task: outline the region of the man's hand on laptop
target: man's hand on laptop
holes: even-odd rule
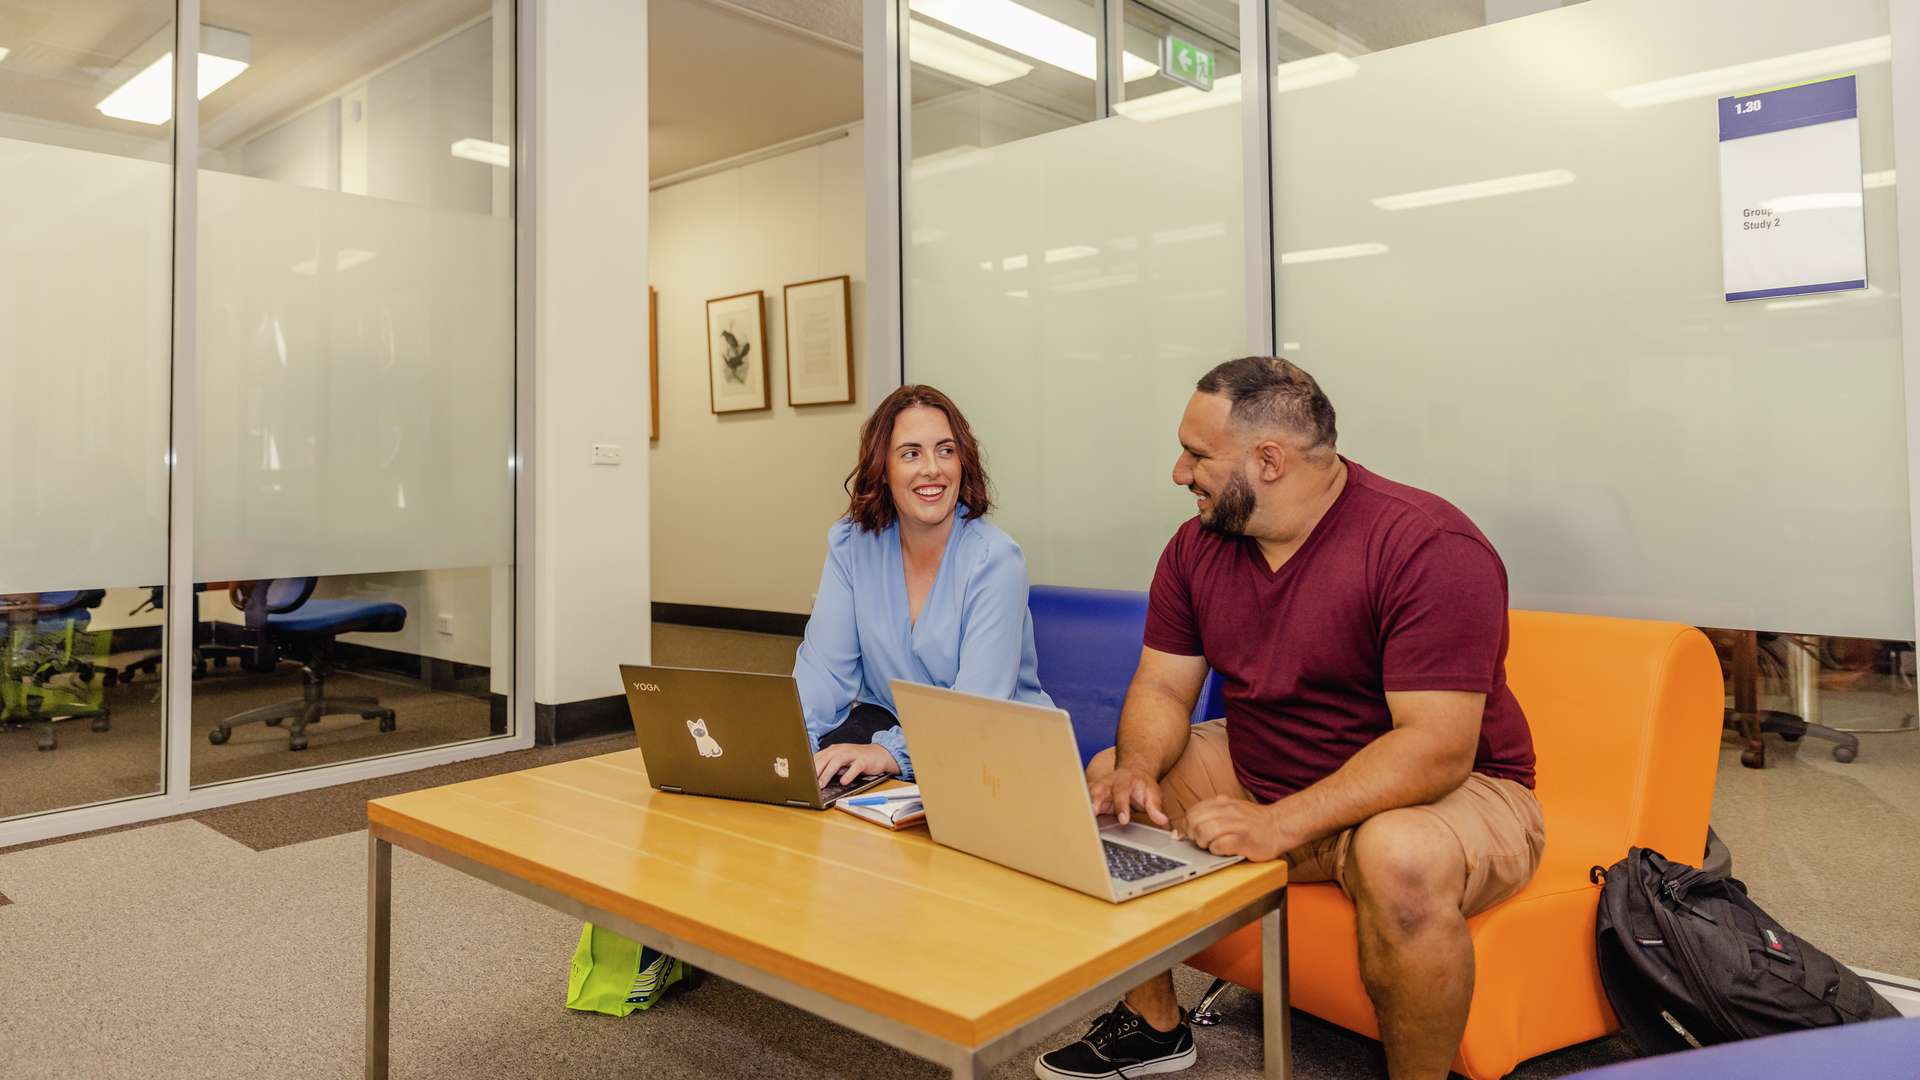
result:
[[[1164,811],[1158,782],[1149,771],[1121,764],[1102,777],[1089,777],[1089,790],[1095,814],[1114,814],[1121,824],[1128,824],[1135,808],[1142,810],[1153,824],[1164,829],[1170,827],[1170,821]]]
[[[1188,811],[1186,821],[1188,837],[1196,844],[1219,856],[1242,856],[1251,861],[1271,861],[1305,841],[1291,839],[1273,805],[1261,805],[1242,799],[1216,795],[1199,803]]]
[[[846,785],[862,775],[897,775],[902,771],[899,763],[886,748],[875,743],[861,744],[842,743],[829,746],[816,753],[815,762],[818,782],[823,788],[836,781]]]

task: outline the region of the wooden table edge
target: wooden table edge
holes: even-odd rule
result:
[[[843,973],[770,950],[752,939],[715,930],[711,925],[688,920],[637,898],[559,872],[401,812],[377,799],[367,803],[368,831],[375,838],[444,864],[441,853],[464,859],[693,944],[786,981],[960,1047],[981,1049],[1106,981],[1094,968],[1109,968],[1116,950],[1077,966],[974,1020],[894,992],[855,982]],[[1285,889],[1289,878],[1285,861],[1275,861],[1259,876],[1213,901],[1214,914],[1183,930],[1168,926],[1128,942],[1121,971],[1208,929]]]

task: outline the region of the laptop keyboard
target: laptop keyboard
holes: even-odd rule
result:
[[[882,777],[869,775],[860,777],[851,783],[843,784],[837,782],[824,786],[820,790],[822,802],[830,802],[836,800],[853,790],[870,784]]]
[[[1103,844],[1110,876],[1118,881],[1131,882],[1141,880],[1188,864],[1181,861],[1103,839]]]

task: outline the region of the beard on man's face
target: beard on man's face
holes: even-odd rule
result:
[[[1200,516],[1202,527],[1217,534],[1229,537],[1245,536],[1244,529],[1256,507],[1256,497],[1250,485],[1242,474],[1235,472],[1223,489],[1211,498],[1211,509],[1201,511]]]

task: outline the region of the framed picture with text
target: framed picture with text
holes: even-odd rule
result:
[[[850,276],[840,276],[784,286],[785,343],[789,405],[796,406],[849,403],[854,400]]]
[[[650,441],[657,441],[660,437],[660,421],[659,340],[657,290],[649,285],[648,306],[649,334],[648,358],[651,412]]]
[[[770,384],[765,343],[764,291],[756,291],[710,300],[706,303],[711,412],[718,414],[771,409]]]

